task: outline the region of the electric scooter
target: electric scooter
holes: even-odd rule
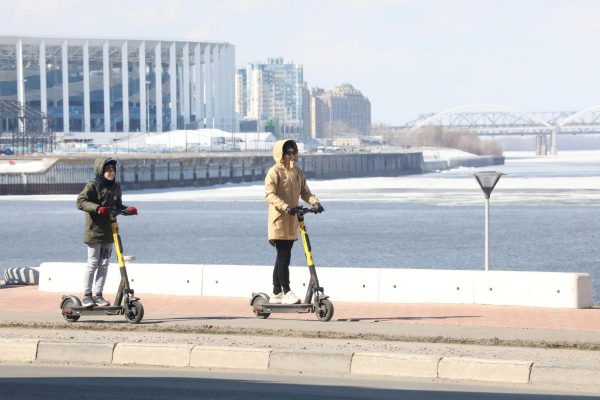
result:
[[[78,321],[81,315],[95,315],[99,314],[108,315],[124,315],[126,320],[132,324],[136,324],[140,322],[144,315],[144,308],[138,298],[134,296],[134,290],[130,288],[129,281],[123,255],[123,248],[119,232],[117,221],[117,215],[130,215],[126,209],[118,210],[112,207],[109,211],[112,231],[121,278],[113,306],[103,306],[83,307],[79,297],[72,295],[63,295],[60,306],[62,315],[65,320],[69,322],[74,322]]]
[[[264,319],[269,317],[271,313],[309,313],[314,312],[317,318],[321,321],[329,321],[333,317],[334,311],[333,304],[324,293],[324,288],[320,287],[311,251],[311,247],[304,221],[304,215],[308,213],[318,213],[322,211],[316,209],[299,206],[294,208],[299,222],[299,227],[309,271],[310,277],[304,302],[297,304],[269,304],[270,298],[267,294],[262,292],[252,293],[252,298],[250,303],[257,318]]]

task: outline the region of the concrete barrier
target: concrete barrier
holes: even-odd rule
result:
[[[526,361],[491,359],[483,359],[463,357],[449,357],[440,359],[438,370],[438,377],[444,379],[467,380],[474,380],[492,382],[515,383],[528,383],[531,369],[533,362]]]
[[[400,303],[483,304],[567,308],[593,308],[592,282],[589,274],[575,273],[511,271],[439,270],[425,269],[319,267],[320,283],[331,298],[337,301],[352,301]],[[127,266],[131,285],[137,293],[173,295],[247,297],[254,291],[271,292],[272,266],[229,265],[153,264],[144,264],[133,262]],[[67,293],[78,293],[81,289],[80,280],[85,268],[85,263],[42,263],[40,267],[39,291]],[[308,276],[307,267],[290,267],[292,290],[301,297],[305,295]],[[105,287],[105,293],[115,293],[121,276],[113,262]]]
[[[0,339],[0,362],[34,362],[36,359],[39,340],[35,339]]]
[[[5,270],[2,279],[6,285],[37,285],[39,282],[39,272],[37,268],[21,267],[16,268],[9,268]]]
[[[269,368],[269,361],[271,350],[265,349],[244,348],[222,347],[214,347],[196,346],[191,350],[190,363],[190,367],[213,368],[255,369],[261,370],[265,370]]]
[[[273,350],[270,355],[269,365],[269,369],[285,370],[290,371],[296,371],[342,373],[350,373],[352,354],[346,353],[330,353],[302,351],[287,351]]]
[[[113,356],[114,343],[82,342],[56,342],[40,341],[38,346],[37,361],[54,362],[77,362],[89,364],[111,364]]]
[[[592,288],[591,279],[588,274],[552,272],[506,271],[477,271],[475,275],[474,290],[474,303],[479,304],[510,305],[520,305],[567,308],[591,308],[593,304]]]
[[[437,378],[438,365],[441,358],[438,356],[426,356],[410,354],[354,353],[351,364],[351,373],[362,375],[374,375],[404,377],[431,378]]]
[[[190,355],[193,345],[177,344],[158,344],[150,343],[146,344],[128,343],[118,343],[115,347],[113,354],[113,363],[124,365],[145,365],[175,367],[184,367],[189,366],[190,359]]]

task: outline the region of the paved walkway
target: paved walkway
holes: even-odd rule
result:
[[[209,323],[213,326],[271,330],[286,329],[353,334],[373,334],[387,336],[449,337],[471,339],[492,339],[566,342],[584,342],[600,344],[600,309],[565,309],[480,305],[416,304],[394,304],[337,302],[333,299],[335,311],[332,321],[326,323],[318,321],[313,314],[273,314],[265,321],[254,317],[247,298],[237,298],[149,295],[140,294],[145,310],[144,322],[164,325],[194,325],[203,326]],[[39,292],[36,286],[20,286],[0,288],[0,323],[13,321],[63,322],[59,308],[61,294],[55,293]],[[115,316],[100,318],[96,316],[83,316],[79,321],[101,320],[122,322],[123,317]]]

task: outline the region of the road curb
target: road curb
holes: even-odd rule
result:
[[[134,343],[117,343],[114,349],[112,364],[129,365],[141,365],[171,367],[185,367],[189,366],[190,360],[190,356],[193,345],[177,344],[166,344],[148,343],[144,344]]]
[[[361,375],[374,375],[404,377],[433,378],[437,378],[438,368],[441,357],[437,356],[425,356],[410,354],[396,354],[363,352],[365,353],[354,353],[351,365],[351,373]]]
[[[34,362],[36,359],[39,340],[37,339],[0,339],[0,362]]]
[[[472,380],[492,382],[513,383],[529,383],[531,369],[533,362],[529,361],[488,359],[484,359],[465,357],[449,357],[441,359],[438,368],[438,377],[444,379],[467,380]]]
[[[269,367],[269,362],[271,350],[265,349],[244,348],[224,347],[216,347],[194,346],[191,352],[189,365],[192,367],[204,368],[247,369],[267,370]]]
[[[571,386],[591,386],[596,388],[600,388],[600,367],[572,365],[567,365],[545,364],[541,363],[533,365],[530,380],[534,384],[549,384]]]
[[[46,362],[78,362],[96,364],[111,364],[113,360],[113,353],[115,344],[110,342],[105,343],[91,342],[59,342],[39,341],[36,360]]]
[[[350,373],[352,357],[352,353],[329,353],[309,351],[281,351],[275,350],[270,353],[269,369],[283,370],[303,372],[346,373]]]
[[[309,372],[347,374],[362,376],[383,376],[407,378],[421,378],[477,381],[486,382],[568,386],[578,390],[600,392],[600,367],[536,363],[532,361],[473,358],[469,357],[446,357],[431,355],[362,352],[352,353],[319,352],[300,350],[274,350],[263,348],[217,347],[186,344],[47,341],[32,339],[0,339],[0,362],[32,363],[37,362],[69,362],[90,365],[109,365],[235,369]]]

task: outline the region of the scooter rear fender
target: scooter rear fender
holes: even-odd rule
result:
[[[254,301],[257,297],[263,297],[265,303],[268,303],[270,298],[268,295],[263,292],[256,292],[258,293],[253,292],[252,295],[250,303],[250,305],[253,305]]]

